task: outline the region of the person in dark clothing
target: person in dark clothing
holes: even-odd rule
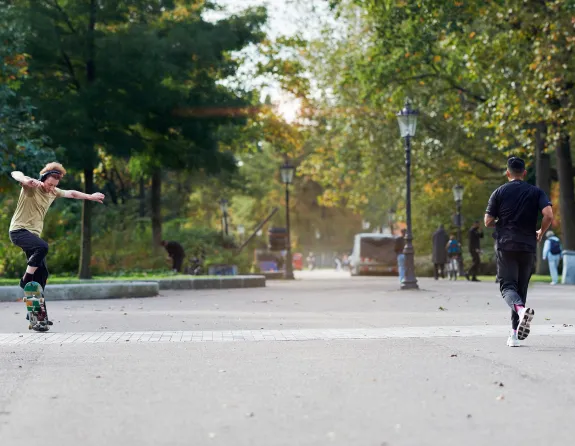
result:
[[[467,280],[478,281],[477,276],[479,272],[480,264],[481,242],[480,241],[484,236],[484,235],[480,227],[480,222],[476,220],[468,233],[468,239],[469,251],[472,258],[472,265],[467,275]]]
[[[529,282],[532,274],[536,256],[536,247],[553,221],[553,212],[550,200],[542,190],[523,181],[526,174],[524,161],[515,157],[508,159],[507,168],[508,183],[495,190],[489,200],[484,218],[486,227],[495,227],[497,268],[497,272],[502,296],[511,309],[512,332],[506,344],[511,347],[519,347],[519,341],[526,339],[530,332],[530,324],[534,315],[533,309],[525,307]],[[541,228],[537,231],[537,223],[540,211],[543,215]]]
[[[447,253],[446,246],[448,242],[448,236],[445,230],[443,225],[439,225],[438,229],[434,233],[432,237],[433,244],[432,251],[432,259],[434,266],[434,280],[438,280],[440,274],[442,278],[445,278],[445,265],[447,262]]]
[[[184,249],[181,244],[175,241],[171,241],[167,242],[162,240],[161,244],[166,250],[173,263],[172,267],[173,271],[182,272],[182,268],[185,257],[185,253]]]
[[[403,252],[404,251],[405,243],[406,229],[401,229],[401,237],[399,237],[395,240],[395,244],[394,249],[397,259],[398,265],[398,272],[400,284],[402,282],[405,276],[405,256]]]

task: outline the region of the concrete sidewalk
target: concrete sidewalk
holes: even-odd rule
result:
[[[575,393],[575,329],[575,296],[572,288],[535,285],[528,297],[536,312],[532,333],[521,348],[512,349],[505,346],[510,315],[494,283],[440,282],[422,279],[420,292],[398,291],[395,279],[332,276],[291,282],[271,282],[262,290],[164,291],[160,297],[117,301],[51,302],[49,310],[59,321],[47,335],[29,333],[25,326],[23,303],[0,303],[0,443],[17,446],[37,442],[61,446],[92,445],[126,446],[147,445],[387,445],[506,445],[519,442],[531,445],[562,445],[570,443]],[[29,429],[30,401],[42,416],[42,429]]]

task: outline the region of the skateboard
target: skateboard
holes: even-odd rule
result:
[[[24,296],[23,300],[25,303],[27,308],[29,323],[28,329],[41,332],[49,331],[51,324],[48,318],[42,286],[38,283],[33,281],[26,284],[24,290]]]

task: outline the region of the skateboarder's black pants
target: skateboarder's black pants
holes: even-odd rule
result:
[[[525,306],[526,302],[529,282],[532,274],[535,257],[534,253],[518,251],[504,251],[496,250],[497,262],[497,274],[500,281],[499,283],[502,296],[511,309],[511,315],[512,327],[515,331],[519,324],[519,317],[515,309],[515,305]]]
[[[27,259],[27,265],[37,268],[33,276],[33,280],[37,282],[45,289],[46,284],[49,274],[46,262],[46,257],[49,248],[47,242],[31,232],[24,229],[9,232],[10,239],[14,245],[18,246],[25,252]]]

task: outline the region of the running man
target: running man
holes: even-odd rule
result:
[[[27,259],[27,266],[26,271],[20,282],[20,287],[24,288],[27,283],[33,281],[38,282],[44,291],[49,274],[46,262],[46,257],[49,247],[47,242],[40,238],[43,228],[45,216],[50,206],[56,198],[61,197],[94,201],[102,203],[105,197],[102,193],[86,194],[73,190],[61,190],[57,186],[66,173],[65,168],[60,163],[52,162],[42,169],[39,179],[30,178],[18,170],[11,173],[12,177],[21,183],[22,187],[16,209],[12,218],[9,230],[9,236],[12,243],[20,248],[25,252]]]
[[[525,307],[529,282],[532,274],[535,261],[537,242],[541,241],[543,236],[553,221],[553,213],[551,202],[542,190],[523,181],[526,173],[524,160],[512,156],[507,163],[507,175],[509,182],[495,190],[489,199],[484,220],[486,227],[494,227],[497,246],[496,258],[501,294],[511,309],[512,332],[506,344],[511,347],[519,347],[519,341],[526,339],[530,332],[530,324],[534,315],[533,309]],[[539,211],[543,214],[541,228],[537,230]]]

